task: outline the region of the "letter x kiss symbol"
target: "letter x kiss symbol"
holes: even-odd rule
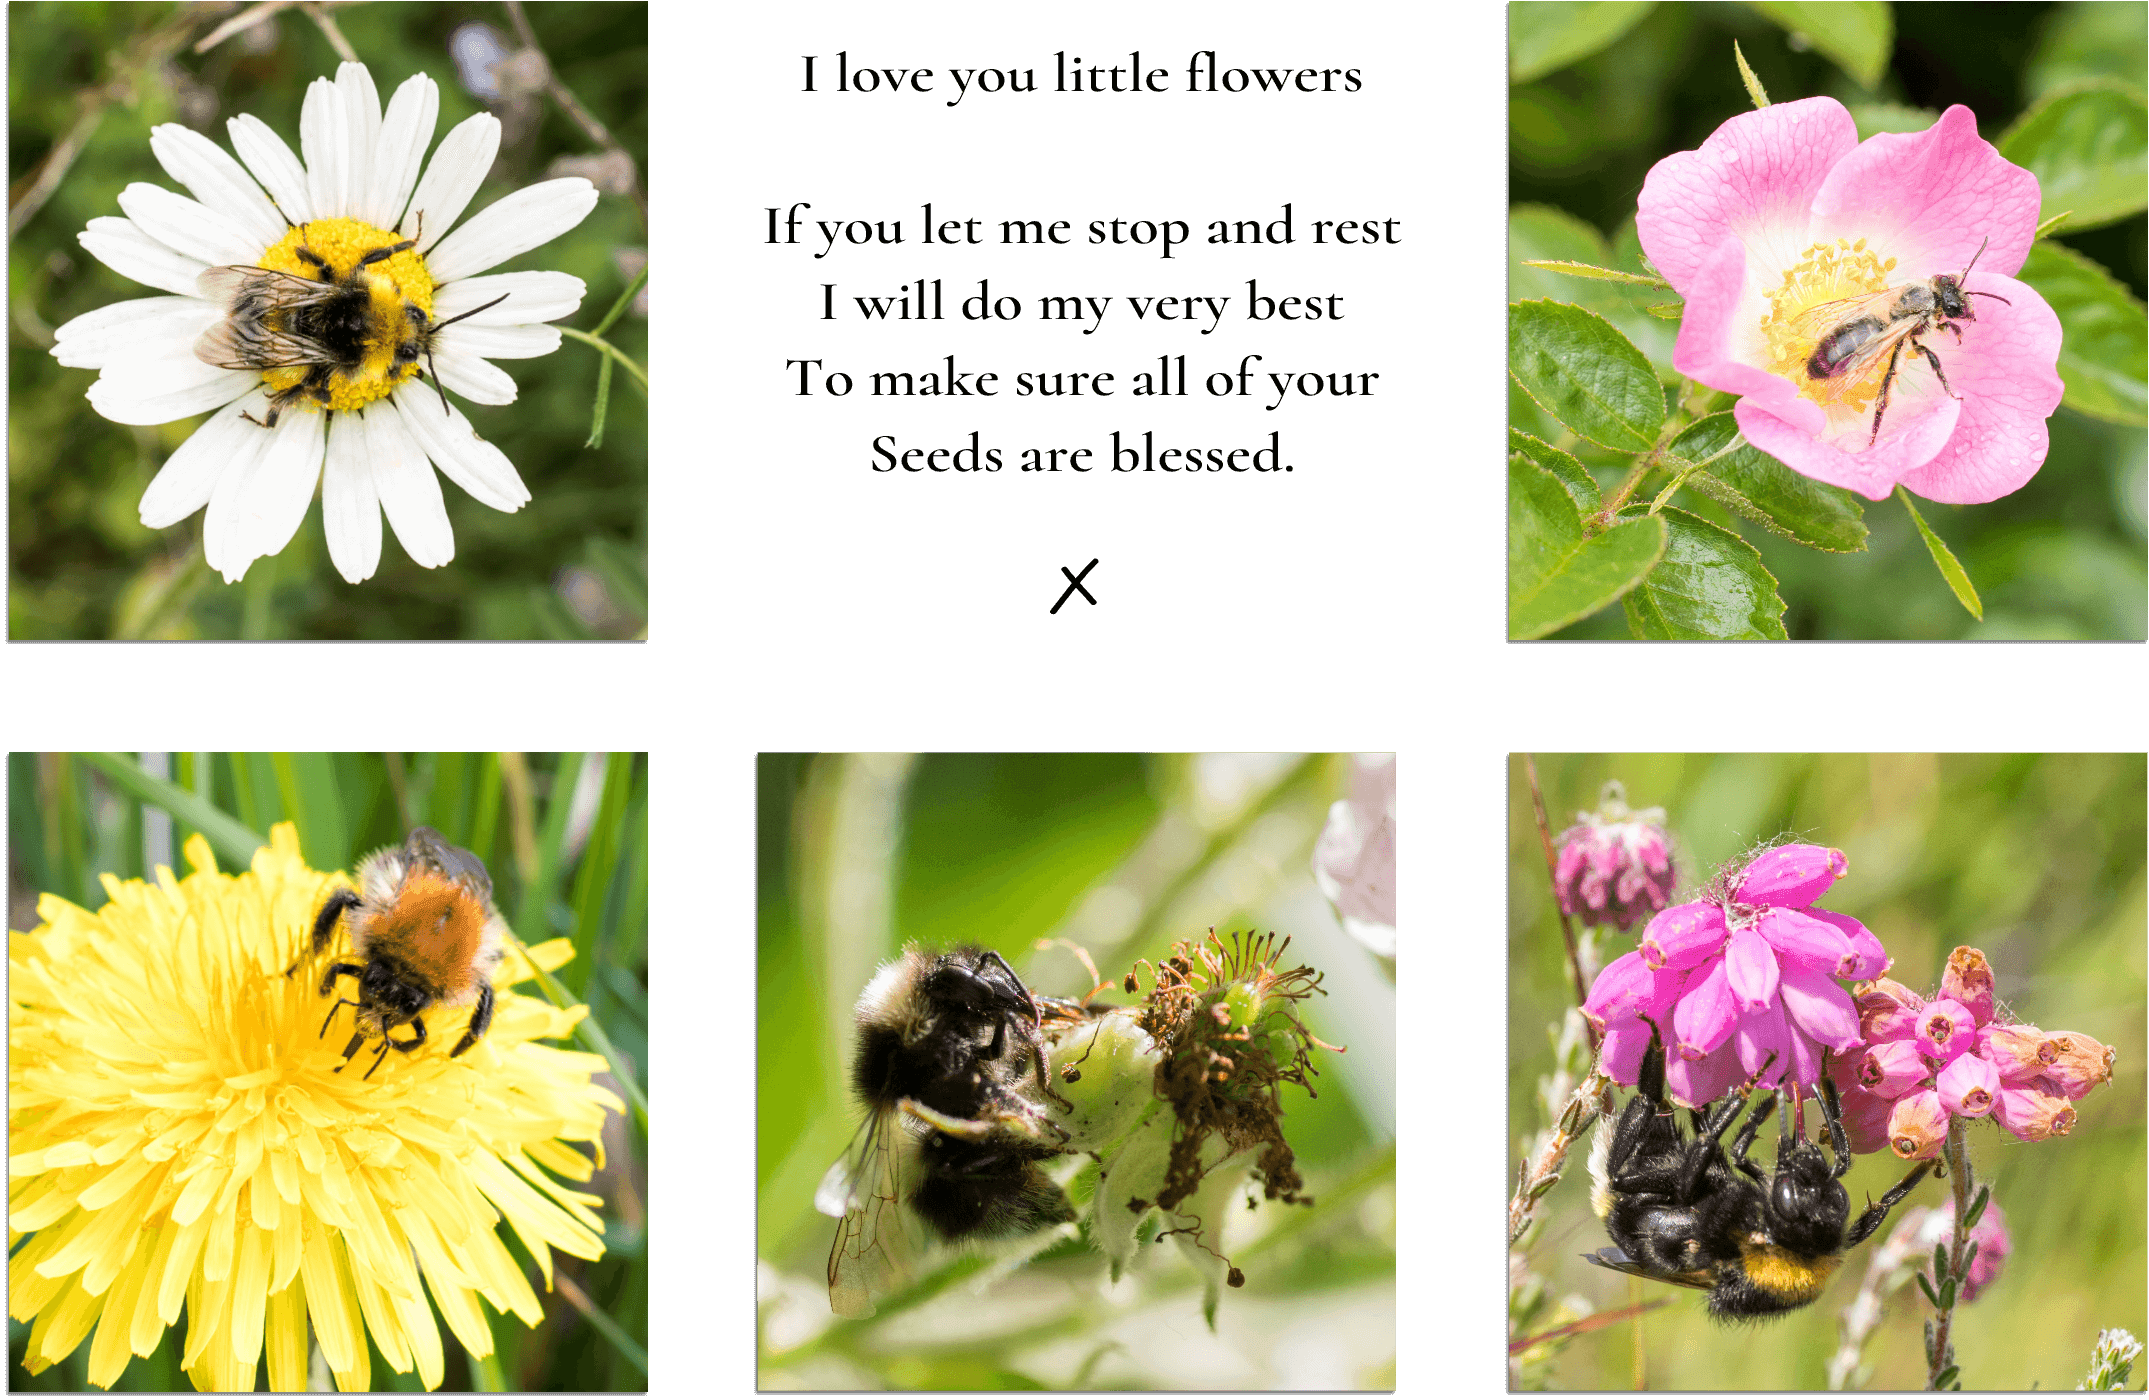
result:
[[[1065,566],[1061,566],[1061,573],[1069,580],[1069,585],[1047,615],[1055,615],[1070,597],[1078,591],[1093,607],[1097,601],[1083,585],[1083,580],[1099,561],[1094,557],[1079,574],[1069,571]]]

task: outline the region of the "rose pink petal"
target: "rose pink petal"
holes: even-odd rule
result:
[[[1775,949],[1781,965],[1800,967],[1832,976],[1850,976],[1843,970],[1845,963],[1856,963],[1857,957],[1840,927],[1831,921],[1818,917],[1822,911],[1775,908],[1765,911],[1758,921],[1759,934]]]
[[[1699,1060],[1677,1059],[1668,1064],[1666,1074],[1667,1087],[1675,1101],[1688,1107],[1697,1108],[1713,1102],[1742,1080],[1743,1075],[1735,1048],[1727,1042]]]
[[[1750,363],[1757,351],[1747,344],[1750,316],[1744,293],[1749,256],[1747,249],[1737,241],[1727,241],[1713,252],[1691,280],[1672,359],[1676,370],[1713,388],[1739,395],[1813,435],[1822,432],[1828,420],[1820,405],[1803,396],[1791,381]]]
[[[1859,1018],[1855,1007],[1847,993],[1828,976],[1803,968],[1786,968],[1781,975],[1780,996],[1794,1028],[1801,1029],[1815,1041],[1840,1053],[1847,1051],[1859,1042]]]
[[[1690,281],[1727,238],[1786,250],[1780,265],[1788,265],[1807,244],[1808,212],[1833,168],[1858,147],[1856,126],[1845,106],[1831,98],[1820,97],[1776,104],[1729,118],[1695,151],[1677,153],[1657,163],[1646,178],[1638,204],[1637,233],[1644,250],[1661,273],[1685,296]]]
[[[1790,1037],[1781,1006],[1772,1003],[1763,1008],[1741,1015],[1732,1042],[1744,1072],[1751,1076],[1763,1076],[1763,1082],[1776,1083],[1791,1064]]]
[[[2048,452],[2048,418],[2060,403],[2065,386],[2054,368],[2062,336],[2060,322],[2048,303],[2032,287],[2008,277],[1985,275],[1982,266],[1970,281],[2011,299],[2012,307],[1979,298],[1976,324],[1964,329],[1964,345],[1941,355],[1950,384],[1963,398],[1957,425],[1943,447],[1927,461],[1901,476],[1903,486],[1930,500],[1967,505],[1994,500],[2016,490],[2040,469]]]
[[[1977,268],[2011,275],[2020,269],[2033,241],[2040,210],[2040,192],[2033,174],[2007,161],[1978,134],[1975,115],[1966,106],[1950,106],[1930,129],[1915,133],[1881,133],[1867,139],[1830,168],[1811,202],[1813,239],[1862,236],[1899,259],[1898,271],[1915,278],[1960,271],[1989,239]]]
[[[1615,1084],[1629,1085],[1637,1083],[1651,1037],[1650,1026],[1641,1019],[1629,1019],[1606,1028],[1600,1049],[1598,1066]]]
[[[1766,403],[1743,397],[1734,407],[1735,420],[1749,442],[1805,476],[1879,500],[1889,497],[1897,481],[1936,457],[1953,433],[1962,405],[1944,396],[1904,431],[1890,434],[1860,453],[1844,452],[1782,417]],[[1819,407],[1802,398],[1796,400],[1819,412]]]
[[[1665,909],[1652,918],[1643,935],[1638,950],[1650,965],[1670,969],[1692,968],[1719,951],[1728,935],[1722,910],[1712,903],[1689,903]]]
[[[1651,970],[1637,952],[1630,952],[1608,964],[1599,974],[1583,1007],[1584,1015],[1602,1027],[1636,1018],[1662,1023],[1679,998],[1688,975],[1684,970]]]
[[[1996,1095],[2001,1087],[1999,1075],[1992,1065],[1972,1052],[1959,1055],[1939,1073],[1934,1085],[1949,1113],[1980,1118],[1993,1109]]]
[[[1717,957],[1692,972],[1689,983],[1674,1012],[1674,1027],[1678,1056],[1685,1060],[1696,1060],[1716,1050],[1729,1038],[1737,1022],[1736,1004],[1730,990],[1723,959]]]
[[[1878,938],[1857,919],[1830,911],[1809,907],[1803,915],[1831,924],[1846,937],[1850,948],[1850,963],[1846,966],[1838,966],[1834,972],[1836,976],[1861,980],[1879,977],[1889,969],[1891,962]]]
[[[1787,1073],[1793,1082],[1805,1085],[1817,1085],[1823,1074],[1824,1048],[1794,1018],[1786,1017],[1790,1041],[1791,1059]]]
[[[1742,1012],[1751,1013],[1769,1005],[1775,996],[1780,975],[1776,955],[1768,940],[1752,928],[1740,928],[1732,931],[1725,950],[1725,966],[1730,987]]]

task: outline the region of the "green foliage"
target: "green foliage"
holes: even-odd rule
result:
[[[1654,640],[1784,640],[1781,618],[1784,606],[1758,553],[1735,533],[1681,510],[1667,508],[1656,515],[1669,527],[1663,561],[1622,601],[1629,627],[1636,638]]]
[[[1602,50],[1642,20],[1655,5],[1647,3],[1569,3],[1565,0],[1537,0],[1533,3],[1511,5],[1508,10],[1510,22],[1510,82],[1527,82]]]
[[[1538,638],[1621,598],[1651,571],[1665,552],[1666,530],[1662,521],[1653,517],[1631,520],[1597,534],[1586,534],[1577,506],[1562,478],[1517,453],[1510,463],[1509,574],[1509,635],[1519,638]]]
[[[1329,756],[943,755],[767,755],[758,767],[756,1231],[763,1270],[759,1383],[764,1388],[1139,1388],[1184,1385],[1185,1365],[1230,1358],[1215,1383],[1251,1389],[1275,1384],[1275,1306],[1332,1317],[1355,1384],[1375,1386],[1392,1365],[1394,1278],[1394,983],[1371,955],[1343,934],[1310,880],[1310,849],[1332,803],[1349,789],[1346,761]],[[847,1083],[858,992],[902,944],[974,943],[1000,952],[1038,992],[1078,999],[1091,990],[1090,973],[1067,948],[1038,942],[1063,937],[1085,946],[1110,984],[1098,999],[1127,1003],[1118,979],[1141,957],[1154,961],[1211,927],[1291,934],[1289,961],[1322,969],[1326,994],[1297,1004],[1310,1030],[1349,1053],[1317,1051],[1319,1098],[1283,1087],[1284,1129],[1317,1205],[1227,1211],[1223,1249],[1246,1273],[1245,1289],[1225,1291],[1212,1339],[1202,1318],[1202,1278],[1175,1248],[1144,1248],[1119,1288],[1105,1292],[1106,1261],[1085,1238],[1068,1241],[1017,1267],[975,1251],[934,1267],[863,1323],[832,1320],[824,1270],[836,1223],[813,1208],[814,1187],[850,1141],[859,1116]],[[1116,1341],[1136,1315],[1181,1337],[1201,1358],[1127,1347]],[[1087,1170],[1071,1184],[1078,1207],[1098,1188]]]
[[[2098,1328],[2126,1326],[2140,1336],[2149,1298],[2148,1046],[2141,1009],[2149,989],[2144,849],[2149,847],[2149,791],[2142,754],[1645,754],[1535,756],[1554,829],[1618,778],[1633,805],[1667,808],[1683,902],[1721,863],[1778,834],[1843,849],[1850,871],[1820,902],[1869,926],[1895,961],[1889,975],[1923,993],[1934,989],[1954,946],[1979,946],[1993,961],[2000,996],[2022,1021],[2092,1035],[2117,1050],[2116,1078],[2077,1104],[2080,1120],[2070,1136],[2025,1145],[1984,1124],[1968,1132],[1974,1175],[2005,1212],[2014,1250],[1990,1288],[1956,1314],[1953,1347],[1966,1389],[2066,1390],[2077,1380]],[[1697,1293],[1624,1279],[1576,1257],[1603,1242],[1583,1163],[1571,1155],[1561,1182],[1538,1204],[1544,1222],[1528,1256],[1552,1296],[1583,1298],[1598,1311],[1660,1303],[1642,1318],[1579,1334],[1551,1363],[1551,1389],[1633,1389],[1637,1363],[1650,1390],[1818,1389],[1876,1240],[1856,1249],[1814,1305],[1760,1326],[1728,1330],[1707,1319]],[[1512,1153],[1542,1124],[1534,1085],[1550,1064],[1544,1033],[1574,999],[1521,759],[1510,762],[1508,1124]],[[1908,1285],[1892,1296],[1863,1357],[1875,1369],[1864,1390],[1920,1389],[1927,1371],[1919,1328],[1926,1301]],[[1857,1203],[1900,1180],[1904,1164],[1887,1151],[1858,1159],[1844,1185]],[[1948,1185],[1927,1180],[1904,1204],[1947,1205]],[[1604,962],[1633,950],[1639,930],[1603,938]]]
[[[1610,522],[1590,519],[1610,499],[1623,511],[1683,509],[1709,532],[1674,525],[1660,569],[1673,567],[1682,541],[1725,569],[1735,557],[1751,607],[1687,607],[1682,629],[1656,614],[1647,587],[1555,631],[1560,638],[1672,635],[2141,638],[2149,628],[2143,423],[2149,415],[2149,314],[2145,314],[2143,71],[2140,6],[2060,5],[2038,16],[1985,6],[1773,5],[1655,8],[1599,45],[1510,88],[1510,450],[1566,484],[1586,538]],[[2025,487],[1994,503],[1872,515],[1854,494],[1804,478],[1736,436],[1731,396],[1688,381],[1672,363],[1681,305],[1675,292],[1652,286],[1633,226],[1635,191],[1664,154],[1697,146],[1727,118],[1761,101],[1762,79],[1780,102],[1822,91],[1850,101],[1861,134],[1927,129],[1943,105],[1971,101],[1988,135],[2016,115],[2003,149],[2038,173],[2046,198],[2040,239],[2019,275],[2050,301],[2065,330],[2058,371],[2067,387],[2043,468]],[[1520,4],[1509,8],[1514,35],[1560,18]],[[1510,618],[1511,636],[1538,635],[1544,614]],[[1642,361],[1663,387],[1661,407],[1643,400]],[[1898,29],[1920,65],[1891,70]],[[1511,595],[1535,597],[1540,578],[1511,577]],[[2017,73],[2034,106],[2016,114]],[[1934,55],[1952,55],[1947,74],[1928,72]],[[1687,588],[1656,588],[1667,607]],[[1518,519],[1540,508],[1511,501]]]
[[[511,406],[462,405],[479,432],[508,455],[534,498],[516,514],[497,513],[442,482],[457,554],[443,569],[418,568],[385,527],[380,570],[363,585],[346,584],[328,561],[318,496],[295,540],[230,587],[201,562],[201,513],[159,532],[138,523],[137,504],[156,471],[202,420],[133,428],[99,418],[84,396],[96,372],[61,367],[48,355],[53,327],[102,305],[151,293],[93,260],[75,240],[93,216],[118,215],[117,193],[135,180],[175,187],[148,149],[151,125],[181,121],[228,148],[225,120],[250,112],[297,149],[300,106],[308,82],[333,74],[339,57],[321,30],[294,6],[197,55],[192,44],[234,13],[214,6],[39,4],[10,7],[10,135],[19,215],[24,190],[49,171],[58,179],[10,244],[10,634],[17,638],[563,638],[639,636],[645,626],[647,397],[624,371],[612,386],[602,448],[587,448],[601,361],[593,347],[570,340],[553,354],[506,365],[520,392]],[[558,76],[646,171],[646,5],[527,6],[530,23]],[[503,6],[372,4],[331,11],[385,98],[412,73],[428,72],[441,87],[437,139],[484,106],[460,84],[446,41],[460,25],[481,21],[514,38]],[[645,263],[647,225],[629,198],[607,193],[579,227],[498,269],[563,269],[588,284],[584,305],[562,327],[593,328]],[[500,155],[471,211],[547,176],[556,160],[597,155],[592,138],[547,98],[528,96],[495,107],[506,128]],[[605,338],[646,365],[647,320],[631,310]]]
[[[641,755],[187,753],[171,755],[16,755],[8,764],[11,929],[34,928],[36,896],[47,891],[94,909],[107,902],[98,875],[155,879],[157,865],[188,873],[179,851],[195,829],[209,837],[221,869],[243,868],[275,822],[297,822],[304,857],[316,870],[346,870],[366,852],[401,842],[411,826],[429,825],[484,860],[515,935],[527,944],[569,937],[576,954],[555,976],[590,1011],[577,1039],[612,1059],[622,1096],[635,1102],[648,1075],[648,763]],[[444,1388],[578,1391],[647,1389],[647,1117],[610,1122],[605,1139],[606,1165],[585,1189],[604,1197],[605,1256],[594,1263],[555,1254],[552,1267],[592,1303],[589,1315],[577,1310],[564,1286],[547,1293],[534,1260],[525,1269],[546,1310],[536,1330],[494,1319],[495,1356],[480,1363],[449,1341]],[[16,1390],[87,1390],[88,1345],[35,1377],[20,1368],[31,1326],[10,1322],[11,1383]],[[154,1355],[131,1361],[115,1389],[168,1391],[190,1388],[180,1364],[184,1325],[168,1330]],[[397,1374],[373,1351],[373,1382],[383,1389],[419,1389],[416,1373]],[[579,823],[568,821],[579,778],[596,786],[599,800]]]

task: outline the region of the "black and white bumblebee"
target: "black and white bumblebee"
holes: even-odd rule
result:
[[[1710,1315],[1730,1323],[1778,1316],[1815,1301],[1847,1250],[1868,1239],[1932,1166],[1924,1162],[1852,1221],[1848,1195],[1839,1181],[1853,1162],[1835,1087],[1824,1071],[1819,1087],[1833,1161],[1828,1152],[1793,1129],[1787,1102],[1772,1173],[1746,1155],[1779,1099],[1773,1090],[1757,1101],[1726,1152],[1721,1139],[1745,1109],[1755,1081],[1731,1091],[1705,1111],[1687,1111],[1691,1134],[1682,1129],[1665,1092],[1665,1050],[1653,1030],[1635,1091],[1616,1120],[1601,1119],[1590,1160],[1593,1207],[1605,1223],[1612,1245],[1582,1257],[1605,1268],[1708,1292]]]
[[[875,1296],[899,1284],[910,1268],[913,1218],[932,1236],[950,1242],[1020,1235],[1076,1219],[1072,1204],[1039,1164],[1060,1155],[1068,1135],[1050,1116],[1067,1102],[1052,1088],[1045,1024],[1088,1014],[1081,1004],[1033,995],[999,953],[966,945],[935,953],[912,946],[879,970],[858,999],[852,1085],[867,1114],[845,1155],[827,1172],[814,1198],[817,1210],[840,1219],[826,1268],[832,1310],[845,1318],[872,1316]]]

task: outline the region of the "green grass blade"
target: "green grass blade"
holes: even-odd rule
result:
[[[241,820],[236,819],[175,784],[150,776],[126,756],[114,753],[94,753],[81,756],[124,793],[161,808],[202,833],[219,856],[242,868],[250,864],[254,852],[267,842],[266,837]]]

